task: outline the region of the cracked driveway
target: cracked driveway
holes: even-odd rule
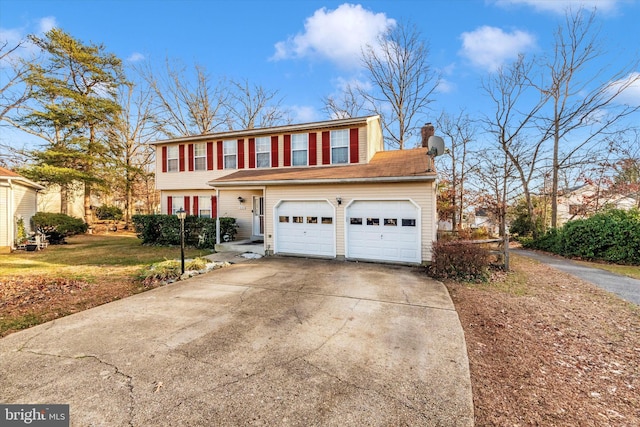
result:
[[[85,426],[210,425],[382,425],[473,426],[473,409],[466,347],[459,319],[445,287],[412,267],[272,257],[241,263],[50,322],[0,339],[0,403],[70,403],[71,425]]]

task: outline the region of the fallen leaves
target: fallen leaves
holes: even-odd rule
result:
[[[509,277],[498,278],[505,283],[485,285],[466,285],[453,282],[447,283],[463,327],[467,341],[477,426],[505,425],[604,426],[640,426],[640,351],[640,309],[590,285],[551,268],[520,257],[513,257],[512,264],[519,282],[511,286]]]

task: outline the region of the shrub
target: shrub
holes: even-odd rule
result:
[[[32,218],[33,226],[42,233],[47,235],[50,244],[58,244],[65,243],[65,239],[70,236],[87,232],[87,224],[80,219],[65,214],[57,213],[37,212]]]
[[[121,209],[115,206],[103,205],[96,208],[95,211],[96,217],[101,220],[121,220],[123,217],[123,213]]]
[[[180,244],[180,220],[174,215],[134,215],[132,219],[137,236],[141,239],[143,244],[164,246]],[[216,219],[189,216],[184,219],[185,245],[200,248],[214,249],[216,240]],[[220,219],[220,230],[222,236],[229,235],[231,240],[235,239],[238,227],[234,218],[224,217]]]
[[[460,242],[435,242],[433,245],[433,256],[431,268],[431,272],[434,277],[445,279],[454,279],[466,281],[485,281],[489,279],[490,254],[488,250],[475,244]]]
[[[599,213],[587,219],[574,220],[567,223],[560,229],[551,230],[540,238],[528,243],[525,247],[529,247],[555,253],[569,257],[577,257],[592,260],[601,260],[621,264],[640,265],[640,212],[636,209],[628,211],[614,209]]]

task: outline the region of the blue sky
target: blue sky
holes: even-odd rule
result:
[[[363,74],[357,61],[361,46],[374,40],[376,35],[395,22],[409,21],[418,27],[430,47],[429,64],[442,73],[443,78],[431,110],[424,113],[426,119],[435,118],[442,109],[456,114],[462,108],[472,115],[484,110],[488,105],[479,88],[481,78],[517,56],[518,52],[541,53],[551,48],[554,32],[563,18],[566,5],[598,7],[602,46],[607,52],[606,62],[613,68],[627,64],[632,57],[638,58],[640,47],[640,0],[565,1],[561,0],[432,0],[361,1],[269,0],[204,1],[200,0],[58,1],[2,0],[0,4],[0,41],[15,41],[30,33],[40,34],[55,25],[86,43],[100,43],[130,65],[144,60],[159,65],[165,58],[180,59],[185,65],[202,64],[212,75],[244,79],[272,90],[278,90],[284,105],[292,111],[295,122],[325,120],[321,98],[337,91],[345,82],[362,80]],[[626,95],[626,102],[640,105],[640,87],[636,86]],[[7,142],[9,130],[1,128],[0,142]]]

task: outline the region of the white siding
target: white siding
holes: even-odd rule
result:
[[[4,251],[8,251],[11,246],[9,228],[13,226],[10,220],[11,216],[13,216],[9,214],[9,188],[0,184],[0,248],[0,252]]]
[[[253,196],[262,196],[262,190],[250,190],[242,189],[236,190],[230,189],[220,190],[220,195],[218,201],[218,213],[219,217],[232,217],[236,219],[236,223],[239,225],[238,232],[236,236],[236,240],[243,240],[251,238],[253,227],[253,221],[252,202]],[[242,197],[245,201],[241,204],[237,197]]]
[[[345,256],[345,208],[352,199],[365,200],[406,199],[413,201],[421,207],[422,235],[422,261],[431,261],[432,242],[436,240],[435,215],[435,204],[433,183],[422,183],[386,183],[326,185],[275,186],[267,188],[265,195],[266,204],[265,213],[265,249],[273,250],[274,219],[273,214],[275,204],[282,200],[317,200],[326,199],[336,207],[336,250],[338,256]],[[337,204],[336,197],[341,197],[342,201],[341,205]]]

